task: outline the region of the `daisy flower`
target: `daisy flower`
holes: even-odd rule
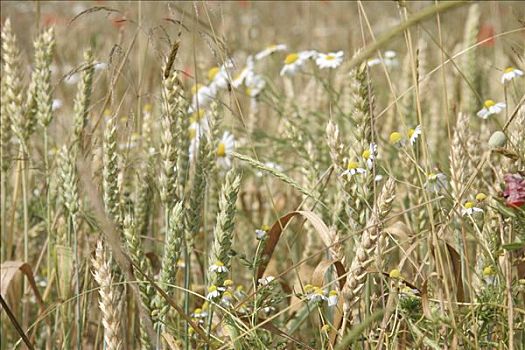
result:
[[[479,111],[477,112],[477,116],[483,119],[487,119],[490,115],[500,113],[505,107],[506,109],[506,104],[502,102],[497,103],[492,100],[489,99],[484,102],[483,108]]]
[[[395,51],[392,50],[388,50],[384,52],[383,56],[385,65],[390,67],[397,66],[398,62],[396,58],[397,54]]]
[[[199,319],[200,318],[206,318],[208,316],[208,312],[203,310],[200,308],[196,308],[192,314],[192,317],[195,318]]]
[[[261,75],[260,75],[253,74],[248,76],[245,80],[246,90],[246,94],[251,97],[254,98],[258,96],[264,88],[266,84],[266,82],[262,77]]]
[[[505,69],[503,74],[501,78],[501,83],[504,84],[507,82],[509,82],[515,78],[517,78],[521,76],[523,76],[524,72],[520,70],[513,67],[509,67]]]
[[[347,170],[346,170],[340,175],[343,176],[351,176],[357,174],[365,174],[366,172],[366,170],[358,166],[360,164],[354,161],[349,161],[347,166]]]
[[[197,104],[201,108],[205,107],[215,98],[216,94],[216,87],[212,85],[208,86],[197,84],[192,87],[191,91],[193,96],[192,101],[190,108],[190,113],[191,113],[197,110]]]
[[[394,145],[402,145],[403,143],[403,138],[402,134],[396,131],[394,132],[392,132],[389,137],[389,142]]]
[[[231,153],[234,149],[235,145],[235,140],[233,135],[227,131],[225,131],[222,138],[217,147],[216,153],[217,159],[218,164],[225,169],[229,169],[232,164]]]
[[[291,53],[286,56],[286,57],[284,61],[284,65],[281,70],[280,73],[281,76],[288,75],[293,75],[301,68],[305,61],[305,57],[303,59],[299,53]]]
[[[430,173],[427,177],[427,181],[424,186],[427,191],[437,193],[447,188],[447,178],[445,174],[441,173],[436,174],[432,173]]]
[[[218,298],[220,295],[220,293],[217,287],[218,286],[212,285],[211,284],[208,288],[208,292],[207,297],[208,300],[212,300]]]
[[[381,63],[381,60],[378,58],[371,58],[373,59],[369,59],[367,62],[368,67],[372,67]]]
[[[342,63],[344,54],[342,50],[337,52],[333,52],[325,54],[323,53],[319,53],[316,58],[316,62],[317,66],[321,69],[328,68],[336,68]]]
[[[411,145],[413,145],[417,140],[419,136],[422,132],[421,126],[419,125],[418,125],[414,128],[410,128],[408,131],[407,135]]]
[[[328,305],[329,307],[336,306],[338,301],[338,292],[335,290],[331,290],[328,294]]]
[[[315,59],[319,54],[316,50],[306,50],[298,53],[300,58],[300,59],[305,60],[311,59]]]
[[[207,111],[204,109],[199,109],[199,110],[192,113],[189,118],[190,118],[190,126],[196,126],[199,130],[201,132],[209,130],[208,115]]]
[[[259,279],[258,278],[258,283],[263,286],[266,286],[276,279],[272,276],[266,276]]]
[[[209,270],[210,272],[219,273],[227,273],[228,271],[228,269],[225,265],[224,267],[224,263],[220,261],[216,261],[215,263],[209,266]]]
[[[226,71],[226,70],[221,67],[213,67],[207,71],[209,72],[207,73],[210,86],[212,85],[218,89],[224,89],[228,87],[228,75]]]
[[[271,55],[276,52],[281,51],[285,51],[287,50],[287,46],[283,44],[279,44],[275,45],[272,45],[267,47],[255,55],[255,60],[260,60],[266,57]]]
[[[468,201],[464,203],[462,213],[463,216],[467,215],[469,216],[475,213],[476,212],[482,212],[484,211],[480,208],[476,207],[474,203],[472,201]]]
[[[53,99],[52,104],[52,110],[55,111],[59,109],[63,106],[63,104],[62,100],[58,99]]]
[[[267,233],[270,229],[270,227],[266,225],[264,225],[259,229],[255,230],[256,238],[258,240],[262,240],[266,239]]]
[[[231,307],[232,305],[233,300],[233,296],[231,292],[227,291],[225,291],[222,296],[221,300],[221,304],[226,307]]]
[[[254,65],[253,56],[249,55],[246,62],[246,67],[242,69],[240,73],[235,76],[231,84],[234,88],[237,88],[244,83],[247,78],[255,74],[253,70],[254,69]]]
[[[325,295],[325,293],[322,288],[317,287],[313,287],[313,290],[309,293],[307,295],[307,300],[314,302],[322,302],[323,300],[327,300],[327,298]]]
[[[363,151],[362,156],[364,159],[369,169],[372,169],[374,160],[377,155],[377,146],[375,143],[371,143],[368,150]]]

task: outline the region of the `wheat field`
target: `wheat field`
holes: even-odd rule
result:
[[[0,349],[324,349],[525,349],[525,5],[518,1],[381,1],[237,2],[85,1],[1,1],[1,276]]]

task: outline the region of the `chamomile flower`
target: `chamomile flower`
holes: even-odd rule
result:
[[[342,63],[344,54],[342,50],[337,52],[333,52],[325,54],[323,53],[319,53],[316,58],[316,62],[317,66],[321,69],[328,68],[336,68]]]
[[[243,84],[247,78],[255,74],[253,70],[254,69],[254,65],[253,56],[249,55],[246,62],[246,67],[242,69],[240,73],[235,76],[231,84],[234,88],[237,88]]]
[[[447,189],[448,184],[447,182],[447,178],[445,174],[441,173],[433,174],[435,173],[431,173],[427,175],[427,180],[424,186],[427,191],[437,193]]]
[[[484,279],[487,284],[494,284],[495,282],[496,270],[490,265],[487,266],[483,268],[482,274]]]
[[[263,286],[266,286],[276,279],[272,276],[266,276],[259,279],[258,278],[258,283]]]
[[[286,51],[288,47],[284,44],[278,44],[276,45],[272,45],[267,47],[261,51],[256,54],[255,57],[256,60],[260,60],[271,55],[276,52],[281,51]]]
[[[221,301],[220,301],[223,306],[227,307],[227,308],[232,306],[233,298],[233,296],[231,292],[227,291],[225,291],[222,296]]]
[[[190,108],[191,113],[197,110],[197,104],[199,107],[199,109],[208,106],[215,97],[217,92],[216,87],[212,85],[208,86],[203,85],[199,84],[195,84],[191,89],[192,95],[192,102]]]
[[[396,59],[397,53],[394,51],[392,50],[388,50],[384,52],[383,56],[385,65],[390,67],[397,66],[398,64],[397,57]]]
[[[266,81],[263,79],[261,75],[253,74],[248,76],[245,80],[246,92],[247,95],[253,98],[257,97],[259,95],[266,85]]]
[[[487,197],[487,195],[482,192],[481,192],[477,194],[476,195],[475,197],[478,202],[480,202],[484,201]]]
[[[489,99],[484,102],[483,107],[482,109],[477,112],[477,116],[483,119],[486,119],[491,115],[499,113],[505,108],[506,108],[506,104],[502,102],[497,102],[497,103],[492,100]]]
[[[410,128],[407,133],[408,138],[411,145],[415,145],[414,144],[417,140],[419,136],[422,132],[421,126],[419,125],[418,125],[414,128]]]
[[[402,145],[403,143],[403,137],[401,133],[396,131],[394,132],[392,132],[389,137],[389,142],[394,145]]]
[[[329,307],[336,306],[338,301],[338,292],[335,290],[331,290],[328,294],[328,299],[327,297]]]
[[[210,86],[214,86],[217,90],[219,89],[223,89],[227,88],[229,83],[228,80],[228,74],[226,70],[222,67],[213,67],[207,71],[209,72],[207,73]]]
[[[464,203],[462,211],[462,215],[465,216],[470,216],[475,213],[478,212],[482,212],[484,211],[480,208],[476,207],[474,203],[472,201],[468,201]]]
[[[280,73],[281,76],[288,75],[293,75],[301,68],[305,61],[299,54],[300,53],[291,53],[286,56],[286,57],[284,61],[284,65],[281,70]]]
[[[217,287],[218,286],[212,285],[211,284],[208,288],[208,292],[207,297],[208,300],[213,300],[219,297],[220,297],[220,292]]]
[[[235,139],[233,135],[229,132],[225,131],[222,138],[219,143],[216,150],[217,162],[222,168],[227,169],[231,168],[232,162],[232,158],[231,154],[234,149],[235,145]]]
[[[377,146],[375,143],[371,143],[368,150],[363,151],[362,156],[367,165],[369,169],[372,169],[374,160],[377,155]]]
[[[379,58],[371,58],[373,59],[369,59],[367,62],[368,67],[372,67],[378,65],[382,62]]]
[[[315,303],[317,302],[321,302],[325,300],[327,300],[327,298],[323,289],[319,287],[315,287],[315,285],[312,290],[312,291],[307,294],[307,300],[311,301]]]
[[[305,50],[298,53],[300,59],[305,60],[312,59],[316,59],[319,54],[316,50]]]
[[[504,84],[516,78],[523,76],[524,72],[520,70],[513,67],[509,67],[505,69],[503,74],[501,78],[501,83]]]
[[[53,99],[52,104],[52,110],[54,111],[60,109],[63,105],[63,101],[59,99]]]
[[[210,272],[219,273],[226,273],[228,272],[228,268],[224,265],[224,263],[220,261],[216,261],[215,263],[209,266],[209,270]]]
[[[199,128],[201,132],[208,131],[209,129],[208,116],[208,112],[204,109],[199,109],[199,110],[192,113],[189,118],[190,120],[190,125],[195,125],[195,127]]]
[[[256,229],[255,232],[257,241],[258,240],[265,240],[267,235],[267,233],[270,229],[270,227],[266,225],[263,225],[260,229]]]
[[[366,170],[365,169],[360,167],[358,162],[353,161],[349,161],[347,166],[347,170],[346,170],[340,175],[343,176],[352,176],[358,174],[365,174],[366,172]]]
[[[203,310],[202,308],[196,308],[192,314],[191,316],[194,318],[198,319],[205,318],[208,316],[208,312]]]

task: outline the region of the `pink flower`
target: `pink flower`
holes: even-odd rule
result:
[[[518,174],[507,174],[504,176],[505,186],[506,184],[503,194],[506,200],[506,205],[510,207],[522,207],[525,203],[525,178]]]

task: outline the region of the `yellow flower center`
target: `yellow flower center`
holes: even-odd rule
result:
[[[214,285],[212,285],[208,287],[208,292],[211,293],[217,291],[217,287]]]
[[[145,104],[143,108],[144,112],[151,112],[152,108],[152,105],[148,103],[146,104]]]
[[[483,269],[483,276],[485,276],[486,277],[495,275],[495,272],[493,268],[491,267],[493,266],[488,266]]]
[[[472,209],[474,207],[474,203],[470,201],[467,201],[464,205],[465,208],[468,209]]]
[[[250,96],[251,95],[252,89],[248,87],[247,89],[246,87],[246,91],[245,91],[248,96]]]
[[[402,135],[398,132],[392,132],[390,135],[389,139],[391,144],[395,144],[401,141],[402,137]]]
[[[389,274],[390,278],[392,278],[396,279],[400,278],[401,275],[399,270],[398,269],[395,269],[391,270]]]
[[[476,198],[476,200],[480,201],[480,202],[486,199],[487,196],[483,193],[478,193],[475,198]]]
[[[328,60],[333,60],[335,59],[335,55],[329,54],[327,55],[326,55],[325,59]]]
[[[197,112],[194,112],[190,117],[190,122],[192,122],[192,123],[200,121],[203,117],[205,113],[205,111],[201,109]]]
[[[217,150],[217,152],[216,153],[218,157],[225,157],[226,153],[226,148],[224,143],[222,142],[218,145]]]
[[[109,109],[105,109],[104,112],[104,116],[111,116],[111,110]]]
[[[216,261],[215,264],[215,266],[220,267],[224,266],[223,262],[219,261]]]
[[[223,285],[226,287],[231,286],[233,285],[233,281],[229,279],[225,280]]]
[[[196,308],[194,311],[195,314],[199,314],[202,313],[202,309],[200,308]]]
[[[329,296],[337,296],[338,294],[339,293],[335,290],[331,290],[329,293]]]
[[[270,226],[266,225],[262,225],[261,228],[261,229],[265,231],[269,231],[270,230]]]
[[[220,69],[219,67],[214,67],[208,70],[208,80],[212,81],[217,75],[219,73]]]
[[[349,170],[353,170],[357,169],[359,164],[358,163],[354,161],[350,161],[348,164],[347,169]]]
[[[276,50],[277,46],[278,45],[271,45],[267,47],[267,50],[272,51]]]
[[[194,95],[201,89],[203,85],[201,84],[196,84],[192,86],[191,91],[192,95]]]
[[[484,103],[484,106],[487,108],[489,108],[495,105],[495,102],[494,101],[489,99],[490,100],[486,100]]]
[[[505,69],[504,72],[505,73],[510,73],[514,71],[514,67],[509,67]]]
[[[299,59],[299,55],[296,53],[291,53],[286,56],[284,63],[287,65],[292,64],[298,60]]]
[[[433,173],[428,173],[427,177],[429,181],[430,179],[431,181],[436,179],[437,177],[437,175]]]
[[[410,138],[414,135],[415,131],[415,129],[410,128],[408,131],[408,137]]]
[[[371,151],[369,150],[365,150],[364,152],[363,150],[362,157],[365,159],[369,159],[371,155]]]

